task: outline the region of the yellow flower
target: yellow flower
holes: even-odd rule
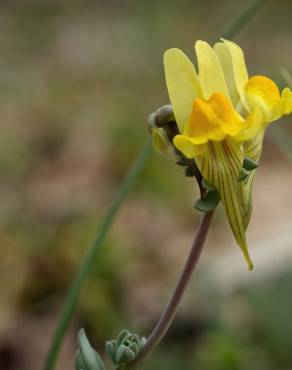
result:
[[[199,73],[197,73],[194,66],[182,51],[178,49],[168,49],[164,55],[164,63],[167,86],[176,121],[180,133],[174,137],[173,144],[186,158],[194,159],[204,179],[218,190],[234,235],[247,261],[249,269],[253,268],[248,252],[245,231],[249,222],[251,211],[251,190],[255,172],[251,171],[247,180],[239,182],[238,178],[245,156],[258,162],[261,152],[264,131],[268,124],[284,115],[292,112],[292,92],[287,88],[280,94],[279,89],[272,80],[263,76],[248,77],[243,53],[239,46],[226,40],[215,44],[213,48],[204,41],[197,41],[195,45]]]

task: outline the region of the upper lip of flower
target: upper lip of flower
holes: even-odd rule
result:
[[[197,74],[194,66],[180,49],[170,49],[165,52],[164,59],[167,87],[178,125],[181,134],[192,138],[194,144],[200,144],[212,140],[216,141],[225,139],[226,135],[234,136],[239,135],[238,140],[243,141],[255,136],[266,124],[292,111],[292,93],[289,89],[285,89],[281,96],[278,88],[272,80],[263,76],[254,76],[249,79],[242,50],[232,42],[224,40],[215,44],[214,48],[204,41],[196,41],[195,48],[198,62],[199,74]],[[220,114],[212,114],[214,103],[219,101],[225,109],[221,110],[226,120],[218,120]],[[191,129],[194,125],[195,116],[204,110],[206,114],[200,116],[205,117],[209,109],[209,119],[196,119],[196,130]],[[240,107],[241,115],[237,111]],[[204,109],[202,108],[205,101]]]

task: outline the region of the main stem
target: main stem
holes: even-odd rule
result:
[[[209,228],[214,212],[214,210],[204,214],[199,226],[188,257],[174,291],[159,320],[149,337],[143,349],[134,361],[127,364],[123,369],[133,369],[146,357],[152,352],[162,339],[170,326],[178,309],[184,293],[190,280],[193,271],[199,259]]]

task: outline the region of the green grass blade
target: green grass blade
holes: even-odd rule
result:
[[[144,166],[146,161],[151,153],[152,147],[150,138],[147,139],[145,143],[137,157],[137,158],[115,195],[111,205],[104,217],[95,236],[86,251],[79,268],[69,288],[67,297],[64,304],[51,344],[43,370],[49,370],[53,369],[65,334],[69,325],[71,319],[74,313],[79,293],[83,283],[89,272],[111,225],[122,203],[129,192]]]
[[[243,29],[246,24],[251,20],[267,1],[268,0],[253,0],[255,1],[251,1],[250,5],[245,8],[234,20],[227,25],[220,35],[220,37],[224,38],[229,39],[233,38],[241,29]]]

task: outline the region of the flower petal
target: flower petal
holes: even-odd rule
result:
[[[292,113],[292,92],[289,88],[285,88],[282,93],[281,95],[281,99],[283,99],[284,105],[284,114],[287,115]]]
[[[200,99],[196,99],[193,103],[193,109],[183,134],[197,140],[197,143],[205,142],[209,140],[220,141],[224,139],[226,135],[235,136],[242,130],[243,120],[234,109],[230,101],[222,93],[214,93],[208,100]]]
[[[228,49],[232,60],[233,71],[235,84],[239,95],[246,110],[249,111],[249,108],[245,98],[245,86],[248,80],[248,74],[244,57],[244,54],[242,50],[239,46],[232,42],[224,39],[222,39],[224,43]]]
[[[192,104],[195,98],[199,97],[202,95],[200,83],[194,66],[185,54],[179,49],[174,48],[167,50],[164,54],[164,63],[166,82],[171,103],[173,107],[174,113],[180,132],[183,132],[184,126],[188,120],[192,110]]]
[[[270,114],[266,120],[266,125],[279,119],[284,115],[287,115],[292,113],[292,92],[289,88],[285,88],[283,91],[279,100],[270,110]]]
[[[245,92],[246,100],[250,108],[258,107],[262,111],[264,122],[268,123],[272,121],[275,117],[279,118],[279,116],[283,115],[283,104],[281,100],[280,92],[277,86],[269,77],[263,76],[258,75],[256,76],[252,76],[248,81],[245,87]]]
[[[237,104],[239,100],[239,96],[235,82],[234,76],[233,69],[232,61],[230,53],[225,43],[221,42],[219,42],[214,45],[214,49],[219,60],[221,64],[229,92],[234,108]]]
[[[239,193],[242,210],[242,215],[245,231],[249,223],[252,211],[252,188],[256,172],[256,170],[251,170],[247,182],[242,181],[238,184],[240,188],[238,193]],[[263,128],[254,138],[244,143],[243,146],[244,155],[249,158],[256,162],[260,160],[262,149],[263,140],[265,131]]]
[[[253,269],[253,265],[248,252],[244,226],[238,192],[238,183],[237,178],[243,162],[243,154],[240,148],[240,145],[230,140],[226,140],[221,143],[208,143],[208,150],[204,151],[202,155],[196,158],[196,162],[205,180],[212,185],[219,191],[223,205],[229,221],[232,230],[236,240],[241,249],[244,256],[247,262],[249,270]]]
[[[205,146],[205,141],[204,139],[200,141],[183,135],[176,135],[173,142],[176,148],[184,154],[187,158],[192,159],[197,156],[201,154],[204,150]]]
[[[199,76],[202,86],[205,100],[207,99],[214,93],[221,93],[230,99],[230,98],[222,67],[218,58],[215,52],[207,42],[201,41],[196,41],[195,48],[197,56],[199,71]]]
[[[256,107],[255,107],[253,111],[249,114],[245,121],[244,121],[242,129],[234,138],[236,141],[243,142],[248,141],[254,138],[260,133],[264,126],[263,123],[263,115],[260,109]]]

